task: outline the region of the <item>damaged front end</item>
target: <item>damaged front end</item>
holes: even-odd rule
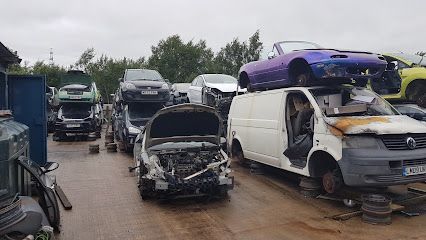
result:
[[[142,198],[157,197],[163,198],[170,197],[184,197],[205,195],[222,197],[226,196],[228,190],[233,188],[233,177],[229,176],[230,159],[220,146],[220,134],[222,127],[222,120],[213,108],[201,105],[191,104],[183,104],[160,110],[146,126],[141,152],[138,158],[136,169],[139,180],[139,187]]]

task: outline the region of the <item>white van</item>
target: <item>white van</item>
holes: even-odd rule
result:
[[[323,87],[295,87],[251,93],[237,96],[233,99],[228,118],[228,147],[234,157],[241,161],[247,159],[279,168],[305,176],[322,179],[324,190],[330,193],[335,192],[343,183],[349,186],[367,186],[374,187],[395,185],[426,181],[426,124],[398,113],[389,103],[373,92],[364,88],[349,86],[327,86]]]

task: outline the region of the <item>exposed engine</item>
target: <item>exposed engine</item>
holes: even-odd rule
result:
[[[157,154],[161,166],[165,172],[170,174],[179,178],[184,178],[204,169],[210,164],[214,162],[219,162],[223,160],[223,158],[219,151],[203,150],[195,150],[191,151],[181,150],[175,151],[164,151]]]

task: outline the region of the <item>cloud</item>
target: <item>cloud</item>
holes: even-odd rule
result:
[[[205,39],[208,45],[216,51],[236,37],[245,40],[259,28],[261,32],[261,40],[267,45],[283,40],[304,40],[313,41],[327,47],[373,51],[377,52],[390,51],[414,52],[426,49],[424,42],[426,34],[423,30],[426,15],[422,12],[426,7],[426,2],[421,0],[403,2],[394,0],[384,1],[369,1],[365,0],[351,1],[332,0],[314,1],[307,0],[291,1],[273,0],[269,1],[237,0],[228,1],[224,0],[207,1],[193,0],[165,0],[161,1],[147,0],[142,1],[134,0],[79,0],[69,1],[61,0],[15,1],[9,0],[0,18],[1,34],[0,40],[7,46],[18,51],[20,57],[31,62],[38,60],[48,60],[50,48],[53,48],[55,62],[66,66],[75,62],[79,55],[88,47],[94,47],[98,54],[104,53],[113,57],[127,57],[136,58],[149,55],[151,46],[157,44],[159,40],[173,34],[179,34],[185,40],[193,40]]]

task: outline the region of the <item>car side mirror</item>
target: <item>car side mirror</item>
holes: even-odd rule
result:
[[[398,70],[398,62],[397,61],[393,61],[388,64],[388,68],[391,70]]]
[[[268,59],[271,59],[275,57],[275,53],[273,52],[269,52],[268,55]]]
[[[43,172],[44,174],[55,170],[59,167],[59,163],[55,162],[47,162],[45,166],[43,168]]]
[[[118,80],[119,82],[123,82],[125,80],[123,78],[119,78]]]

